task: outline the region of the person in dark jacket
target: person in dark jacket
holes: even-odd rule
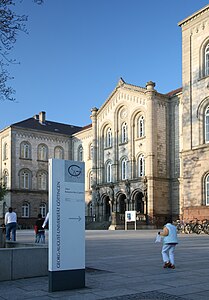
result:
[[[34,229],[35,229],[36,237],[35,243],[45,243],[45,231],[43,227],[42,227],[44,220],[42,219],[42,215],[40,214],[38,214],[38,219],[36,221]]]

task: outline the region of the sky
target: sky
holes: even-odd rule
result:
[[[181,79],[182,68],[181,53],[181,29],[178,25],[179,22],[208,4],[208,0],[66,0],[45,0],[43,5],[34,4],[33,0],[15,0],[15,9],[18,13],[28,15],[27,27],[29,34],[21,33],[9,57],[16,59],[20,63],[9,67],[9,71],[14,78],[10,83],[16,91],[16,102],[0,101],[0,129],[33,116],[41,111],[45,111],[47,120],[79,126],[84,126],[90,124],[91,108],[95,107],[100,108],[116,86],[121,76],[126,83],[144,87],[149,80],[156,82],[156,90],[161,93],[167,93],[182,86]]]

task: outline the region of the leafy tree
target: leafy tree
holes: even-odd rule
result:
[[[8,85],[8,81],[12,78],[9,73],[7,69],[8,65],[12,63],[16,63],[16,60],[10,57],[10,53],[14,46],[17,40],[17,36],[19,32],[27,32],[26,25],[27,19],[27,15],[18,15],[15,11],[15,0],[0,0],[0,100],[7,100],[14,101],[15,99],[14,97],[15,91],[12,87]],[[32,0],[38,4],[42,4],[44,0]],[[21,2],[23,0],[18,0]]]
[[[4,197],[7,193],[8,192],[6,187],[1,178],[0,183],[0,200],[1,202],[4,198]]]

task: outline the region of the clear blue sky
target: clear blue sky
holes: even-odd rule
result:
[[[41,111],[46,111],[47,120],[55,121],[63,123],[84,126],[91,123],[90,116],[92,107],[100,107],[115,87],[120,77],[128,83],[144,87],[149,80],[156,82],[156,89],[162,93],[166,93],[177,88],[181,87],[181,31],[177,23],[208,4],[207,0],[71,0],[46,0],[43,6],[35,5],[32,0],[23,0],[21,4],[16,7],[21,14],[26,14],[30,17],[27,23],[29,35],[20,34],[14,49],[11,55],[19,61],[21,65],[11,66],[11,73],[15,78],[11,83],[16,90],[17,103],[5,102],[0,102],[0,129],[37,114]]]

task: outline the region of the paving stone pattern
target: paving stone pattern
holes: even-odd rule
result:
[[[155,291],[151,292],[139,293],[135,294],[122,296],[116,297],[106,298],[102,300],[144,300],[142,299],[150,300],[156,299],[154,300],[185,300],[184,298],[167,294],[160,292]]]

